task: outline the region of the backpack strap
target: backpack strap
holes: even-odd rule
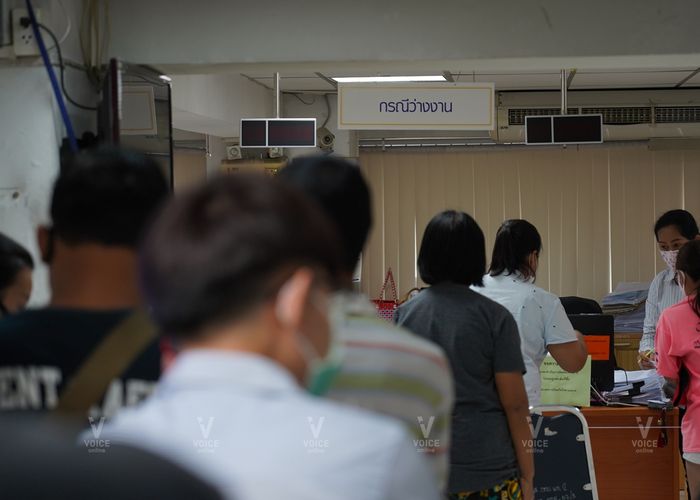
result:
[[[92,405],[99,403],[112,380],[122,374],[156,337],[156,329],[143,311],[136,311],[127,317],[113,328],[102,340],[69,381],[59,397],[59,401],[53,412],[57,414],[73,415],[80,417],[86,415]]]

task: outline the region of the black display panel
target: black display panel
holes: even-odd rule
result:
[[[603,142],[602,115],[598,114],[592,115],[567,115],[545,116],[525,116],[525,130],[526,144],[530,145],[557,144],[590,144]]]
[[[553,116],[554,130],[554,143],[602,143],[602,119],[601,115],[573,115],[571,116]]]
[[[530,116],[525,118],[526,144],[552,144],[552,121],[551,116],[546,116],[542,117],[536,116]]]
[[[240,147],[267,147],[267,120],[248,120],[244,119],[241,120],[240,141]]]
[[[284,119],[280,120],[268,120],[268,147],[316,147],[316,125],[315,120],[305,120]]]

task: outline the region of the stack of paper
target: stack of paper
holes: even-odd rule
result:
[[[643,329],[643,325],[645,313],[645,303],[648,295],[649,283],[619,283],[615,290],[611,293],[605,296],[602,301],[602,308],[604,313],[615,315],[615,332],[641,332]]]
[[[654,369],[650,370],[641,370],[635,371],[615,370],[615,386],[613,390],[605,393],[604,395],[610,398],[631,396],[632,401],[636,403],[641,403],[650,399],[666,399],[663,394],[663,390],[664,379]],[[630,392],[635,393],[635,386],[639,387],[641,393],[630,395]],[[638,386],[641,382],[641,387]]]

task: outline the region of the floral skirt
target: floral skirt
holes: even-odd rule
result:
[[[522,492],[518,478],[513,478],[491,488],[485,490],[479,491],[451,493],[446,497],[450,500],[522,500]]]

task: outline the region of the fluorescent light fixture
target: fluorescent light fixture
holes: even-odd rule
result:
[[[171,82],[172,80],[172,78],[164,74],[163,74],[159,76],[160,79],[166,82]]]
[[[443,75],[418,75],[416,76],[381,76],[359,77],[332,77],[333,80],[340,83],[371,83],[394,82],[438,82],[447,81]]]

